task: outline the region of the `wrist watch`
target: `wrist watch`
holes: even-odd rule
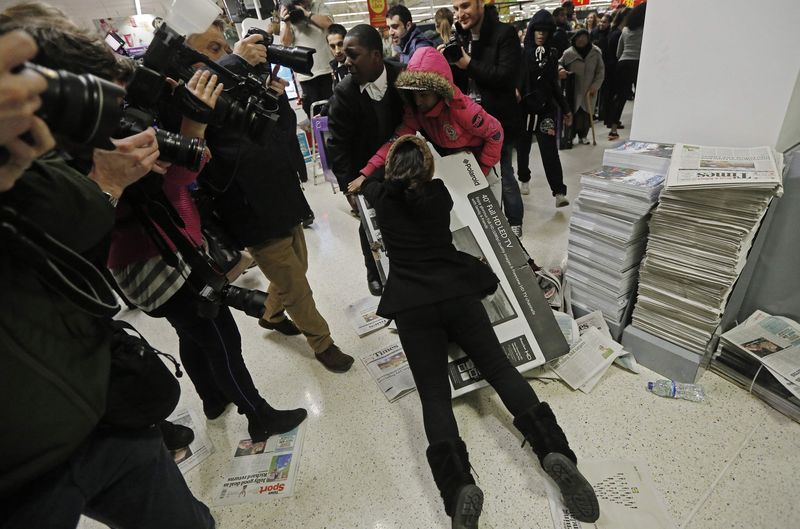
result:
[[[110,193],[106,191],[102,191],[103,193],[107,198],[110,205],[115,208],[117,207],[120,199],[114,196]]]

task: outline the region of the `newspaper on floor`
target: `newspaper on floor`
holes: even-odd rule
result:
[[[601,333],[609,338],[612,338],[611,334],[605,319],[601,311],[597,310],[587,314],[582,317],[577,319],[576,322],[580,334],[583,334],[587,329],[592,327],[598,329]],[[641,369],[633,354],[627,351],[623,351],[621,355],[613,361],[614,363],[626,369],[635,373],[640,373]]]
[[[776,189],[776,194],[781,195],[782,175],[773,149],[769,147],[739,148],[713,147],[682,144],[675,144],[665,186],[666,190],[693,189],[709,189],[727,187],[756,188],[767,188]]]
[[[182,474],[185,475],[207,458],[214,452],[214,447],[211,441],[208,437],[204,421],[198,421],[195,411],[185,408],[177,408],[170,416],[168,420],[173,423],[190,428],[194,433],[194,439],[191,444],[187,447],[171,451],[171,453]]]
[[[546,481],[548,498],[555,529],[673,529],[677,527],[667,511],[665,504],[653,481],[646,464],[638,461],[599,461],[581,460],[579,469],[596,491],[600,509],[600,518],[594,523],[583,523],[575,519],[564,505],[559,491],[551,479]]]
[[[576,341],[579,335],[579,327],[574,318],[570,315],[563,312],[553,310],[553,313],[561,331],[570,347]]]
[[[800,324],[783,317],[767,315],[759,311],[759,315],[755,314],[744,323],[728,331],[721,336],[722,341],[752,356],[763,363],[764,359],[786,349],[797,348],[800,344]],[[788,374],[799,368],[798,364],[794,369],[789,369]],[[772,368],[781,371],[774,366]]]
[[[613,362],[620,355],[624,352],[622,346],[603,334],[595,328],[591,327],[584,332],[573,346],[568,354],[555,361],[551,367],[560,377],[566,383],[573,389],[578,389],[590,382],[597,383],[596,376],[603,373]],[[591,391],[593,384],[588,387],[586,392]]]
[[[243,439],[238,442],[228,471],[217,481],[211,503],[217,506],[262,502],[270,498],[291,496],[294,492],[305,432],[306,421],[290,432],[271,436],[266,442],[254,443],[249,439]]]
[[[370,296],[361,299],[350,305],[345,309],[353,328],[360,338],[386,326],[390,321],[375,314],[380,301],[380,297]]]
[[[395,343],[374,352],[360,357],[367,370],[376,382],[383,393],[390,402],[394,402],[409,393],[413,392],[416,388],[412,374],[401,344]]]

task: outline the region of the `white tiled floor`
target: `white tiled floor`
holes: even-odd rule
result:
[[[613,366],[592,394],[575,393],[559,382],[531,382],[541,399],[550,402],[580,459],[645,459],[676,523],[681,529],[770,529],[800,527],[800,503],[794,487],[800,470],[800,427],[712,373],[703,377],[709,402],[701,404],[657,398],[644,390],[644,382],[652,375],[634,375]],[[246,361],[262,394],[276,407],[305,406],[310,412],[296,495],[263,503],[211,509],[221,529],[292,528],[311,529],[421,529],[449,527],[425,460],[421,416],[416,394],[389,405],[359,362],[346,374],[332,374],[317,363],[303,339],[261,330],[255,321],[237,313]],[[528,447],[520,449],[520,438],[495,393],[486,388],[455,401],[456,415],[486,498],[481,528],[552,528],[543,480]],[[345,199],[326,184],[305,186],[317,220],[306,234],[310,251],[310,278],[318,306],[328,320],[336,341],[345,352],[358,356],[396,339],[387,329],[361,339],[350,329],[342,308],[368,293],[356,232],[358,221],[349,215]],[[571,207],[556,211],[534,145],[532,155],[534,178],[530,196],[525,197],[524,242],[540,264],[553,265],[566,257],[566,235]],[[201,467],[190,472],[186,479],[198,499],[209,500],[211,480],[226,468],[234,441],[246,435],[246,421],[232,410],[207,426],[217,451]],[[578,194],[578,173],[601,164],[607,129],[598,127],[598,146],[579,146],[561,153],[571,200]],[[134,311],[126,315],[159,349],[177,354],[177,339],[166,321],[154,320]],[[182,404],[203,411],[190,383],[184,377]],[[264,280],[253,270],[243,278],[243,285],[264,288]],[[82,528],[101,527],[85,520]],[[630,124],[630,107],[623,120]]]

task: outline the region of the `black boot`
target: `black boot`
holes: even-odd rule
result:
[[[265,441],[272,435],[284,433],[292,430],[304,421],[307,416],[307,411],[302,408],[290,410],[276,410],[264,401],[258,407],[255,413],[245,413],[248,420],[248,431],[253,443]]]
[[[542,402],[515,418],[513,423],[531,446],[546,473],[553,479],[560,489],[566,506],[574,517],[581,522],[594,523],[599,517],[599,505],[593,488],[577,468],[577,459],[575,453],[569,448],[569,444],[552,411],[547,403]]]
[[[166,420],[162,420],[157,425],[161,432],[164,444],[168,450],[173,451],[189,446],[195,437],[193,431],[188,427],[170,422]]]
[[[473,478],[470,473],[470,468],[466,446],[460,438],[436,442],[428,447],[426,454],[434,479],[443,499],[446,513],[452,518],[452,529],[477,529],[483,502],[483,493],[480,488],[476,486]]]

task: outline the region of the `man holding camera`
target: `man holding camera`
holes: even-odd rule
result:
[[[460,88],[483,106],[487,112],[499,120],[504,130],[504,141],[501,153],[500,165],[503,208],[512,230],[517,237],[521,237],[524,211],[520,189],[515,179],[512,161],[512,155],[516,140],[522,129],[522,121],[516,99],[516,85],[518,80],[521,50],[516,31],[512,25],[500,22],[496,8],[492,5],[484,6],[483,0],[454,0],[453,5],[456,22],[456,33],[461,49],[457,56],[449,58],[454,74],[459,71],[465,72],[468,78],[468,85]]]
[[[171,527],[212,529],[215,525],[207,508],[193,497],[155,427],[120,430],[98,427],[104,416],[109,388],[110,334],[106,321],[78,307],[50,283],[41,264],[54,261],[48,255],[31,250],[31,237],[20,237],[13,225],[22,230],[25,217],[34,230],[61,244],[60,257],[80,259],[76,253],[94,248],[114,224],[114,204],[124,189],[150,171],[164,172],[156,163],[159,153],[153,129],[116,141],[114,151],[94,150],[89,178],[71,168],[57,155],[40,156],[56,144],[46,124],[32,114],[41,104],[38,94],[45,87],[25,73],[12,73],[21,62],[33,58],[37,48],[30,36],[18,31],[6,32],[10,18],[0,14],[0,145],[7,154],[0,162],[0,204],[4,219],[0,237],[0,288],[15,304],[0,311],[0,361],[3,433],[0,437],[0,526],[4,529],[38,527],[75,528],[81,513],[115,527],[159,528],[168,519]],[[79,31],[65,19],[48,25],[49,31]],[[77,279],[73,269],[69,279]]]
[[[280,16],[283,21],[281,28],[281,43],[285,46],[304,46],[316,50],[311,75],[296,73],[302,89],[302,104],[307,117],[311,119],[311,106],[314,102],[331,99],[332,91],[330,80],[331,71],[330,62],[333,58],[329,49],[326,37],[326,31],[334,22],[332,14],[322,0],[281,0]]]
[[[327,322],[317,309],[307,277],[308,255],[301,223],[310,210],[298,182],[297,170],[287,155],[296,139],[296,115],[290,106],[281,81],[272,81],[271,87],[281,93],[278,102],[278,118],[270,137],[258,144],[247,141],[219,127],[209,127],[207,137],[213,156],[201,174],[199,180],[201,187],[212,195],[215,211],[227,232],[241,245],[246,247],[270,282],[264,315],[258,322],[262,327],[289,335],[304,335],[319,361],[332,372],[345,372],[352,366],[353,358],[345,354],[334,344]],[[220,26],[214,24],[205,33],[189,35],[187,45],[236,73],[248,73],[254,66],[268,62],[261,35],[252,35],[236,43],[233,55],[227,55],[224,48],[212,46],[214,42],[224,41]],[[330,78],[326,75],[323,80],[330,86]]]

